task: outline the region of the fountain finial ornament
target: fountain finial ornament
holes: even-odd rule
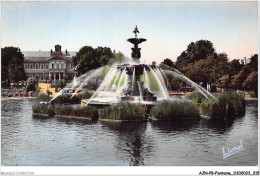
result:
[[[140,53],[141,48],[138,48],[138,44],[139,44],[146,41],[146,39],[142,38],[137,38],[137,33],[140,33],[137,27],[138,26],[136,26],[133,32],[135,34],[135,38],[129,38],[127,41],[135,45],[134,46],[134,47],[130,49],[132,49],[132,53],[131,55],[134,60],[139,60],[141,57],[141,51]]]

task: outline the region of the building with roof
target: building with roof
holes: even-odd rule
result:
[[[55,51],[27,51],[23,52],[25,58],[24,61],[24,67],[27,77],[36,77],[39,81],[43,81],[45,82],[50,81],[65,80],[69,81],[73,79],[76,74],[73,62],[72,57],[75,56],[76,52],[68,52],[67,50],[63,53],[61,50],[61,45],[56,44],[58,45],[55,45]]]

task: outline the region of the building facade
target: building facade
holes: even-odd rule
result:
[[[74,70],[74,65],[72,60],[72,56],[74,56],[76,52],[67,52],[67,50],[63,53],[61,50],[61,45],[56,44],[58,45],[55,45],[55,51],[32,51],[24,52],[25,59],[24,60],[24,67],[27,77],[36,77],[39,81],[43,81],[45,82],[62,80],[65,81],[69,81],[73,79],[76,74]]]

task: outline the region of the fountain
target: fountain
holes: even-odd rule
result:
[[[168,92],[170,85],[166,76],[168,73],[179,79],[185,82],[191,86],[205,97],[208,99],[214,98],[214,96],[197,84],[175,69],[169,70],[163,70],[157,66],[153,65],[148,65],[140,62],[141,54],[141,49],[138,45],[146,41],[146,39],[137,37],[137,33],[139,33],[137,26],[136,26],[133,32],[135,34],[135,38],[129,38],[127,41],[133,44],[132,52],[131,54],[132,60],[122,63],[117,63],[110,66],[105,66],[88,72],[73,80],[74,81],[64,88],[66,89],[71,88],[76,88],[75,92],[73,93],[71,97],[77,94],[77,91],[82,89],[84,85],[91,79],[99,75],[106,69],[106,74],[102,82],[99,87],[94,93],[90,99],[82,100],[83,104],[90,105],[112,105],[117,104],[121,102],[126,101],[133,103],[139,103],[143,104],[152,105],[165,100],[176,101],[180,99],[169,97],[169,92]],[[52,101],[58,96],[64,93],[62,89],[58,95],[54,97],[51,101]]]

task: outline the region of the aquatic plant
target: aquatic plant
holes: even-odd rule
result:
[[[192,102],[200,104],[203,100],[207,100],[206,99],[201,93],[197,92],[194,93],[188,96],[192,101]]]
[[[39,101],[50,101],[51,99],[52,98],[47,95],[46,94],[38,93],[36,97],[36,100]]]
[[[215,99],[209,100],[211,101],[203,100],[200,106],[203,114],[207,115],[209,117],[229,118],[231,118],[244,115],[245,113],[245,102],[244,95],[239,93],[231,92],[227,93],[224,93],[220,95]]]
[[[123,120],[141,120],[145,119],[146,112],[147,108],[145,105],[137,104],[133,104],[128,102],[126,103],[121,103],[115,106],[113,106],[103,109],[100,114],[100,118],[102,119],[106,119]]]
[[[91,117],[93,119],[98,119],[98,112],[96,108],[91,106],[87,106],[78,108],[67,107],[65,106],[63,107],[56,107],[55,110],[55,115],[73,116],[84,117]]]
[[[199,110],[193,103],[182,101],[177,101],[173,102],[167,101],[163,101],[163,102],[153,107],[150,112],[150,117],[153,119],[163,119],[167,120],[180,119],[187,119],[185,118],[193,119],[198,118],[200,117]]]
[[[33,106],[33,113],[46,114],[50,115],[51,116],[55,115],[54,114],[54,107],[52,106],[45,105],[41,104],[37,104]]]

